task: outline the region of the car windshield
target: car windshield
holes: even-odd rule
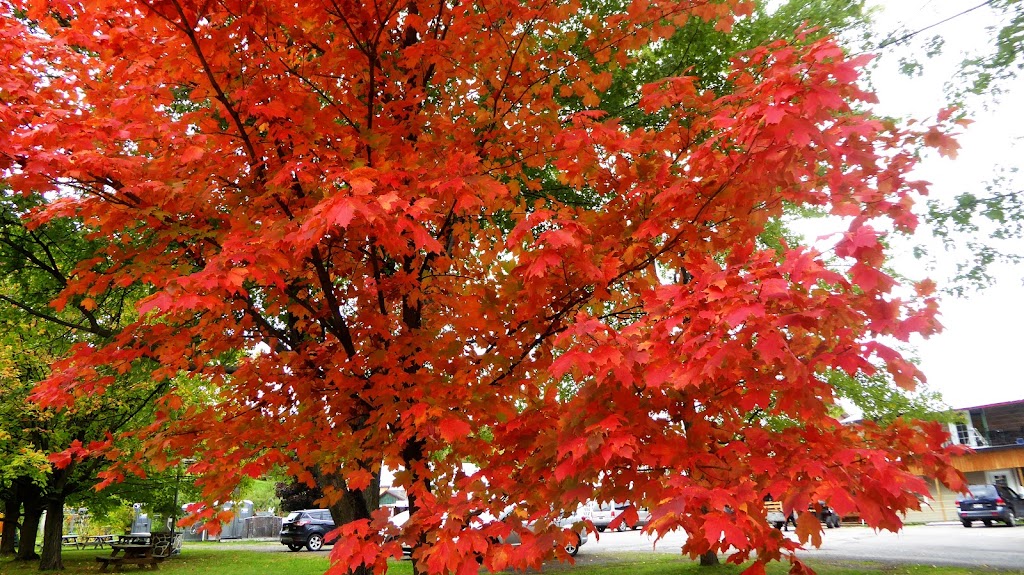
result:
[[[970,485],[969,490],[971,495],[976,498],[997,498],[997,493],[995,487],[992,485]]]
[[[291,512],[285,519],[286,522],[293,522],[297,520],[303,515],[299,512]]]

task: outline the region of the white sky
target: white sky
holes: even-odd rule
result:
[[[962,299],[944,297],[940,311],[945,332],[919,344],[918,353],[930,388],[940,392],[952,408],[1024,399],[1019,363],[1024,352],[1019,334],[1024,327],[1024,267],[1002,266],[997,269],[998,282],[983,292],[970,294]],[[907,45],[882,50],[874,80],[882,111],[894,115],[930,118],[943,106],[942,89],[963,49],[976,50],[992,40],[993,15],[984,8],[922,33]],[[1024,91],[1024,82],[1019,81],[1001,99],[1001,104],[986,111],[980,102],[968,110],[975,123],[959,141],[962,148],[956,160],[927,157],[918,171],[921,178],[932,182],[931,197],[948,198],[965,190],[984,195],[984,183],[998,167],[1016,167],[1020,165],[1024,119],[1018,104]],[[883,11],[876,19],[883,34],[904,25],[908,30],[920,29],[980,3],[945,0],[878,0]],[[896,73],[900,55],[921,50],[929,37],[940,34],[947,40],[943,57],[925,61],[925,75],[911,79]],[[942,278],[940,271],[925,272],[906,250],[895,259],[894,268],[913,277]]]

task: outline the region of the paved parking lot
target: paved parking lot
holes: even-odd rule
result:
[[[909,526],[899,533],[877,533],[867,527],[845,527],[824,531],[822,548],[803,551],[806,557],[830,560],[848,560],[959,566],[982,566],[1007,570],[1011,573],[1024,575],[1024,527],[1008,528],[1000,526],[988,528],[977,526],[967,530],[957,523],[948,525],[927,525]],[[601,562],[601,555],[629,552],[649,552],[678,554],[686,536],[680,533],[671,534],[656,544],[652,538],[637,531],[623,533],[613,532],[601,533],[599,539],[592,534],[577,557],[579,563]],[[213,549],[255,550],[270,552],[289,552],[286,547],[275,541],[236,542],[207,546]],[[329,546],[319,553],[325,554],[330,550]],[[796,539],[791,530],[786,536]]]
[[[984,566],[1006,569],[1024,573],[1024,527],[1010,528],[1000,526],[988,528],[977,526],[970,529],[957,524],[909,526],[897,534],[887,532],[879,533],[867,528],[846,526],[824,531],[822,548],[803,551],[808,558],[863,560],[899,563],[962,566]],[[685,540],[684,534],[671,534],[656,544],[651,537],[636,531],[621,533],[604,532],[597,541],[592,535],[589,542],[581,548],[580,555],[638,551],[648,551],[664,553],[677,553]],[[791,529],[787,536],[796,539]]]

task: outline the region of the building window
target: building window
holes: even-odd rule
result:
[[[965,423],[956,423],[957,435],[957,443],[964,445],[971,445],[968,427]]]

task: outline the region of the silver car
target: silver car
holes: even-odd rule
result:
[[[581,546],[587,542],[588,538],[586,529],[581,527],[580,529],[574,531],[575,536],[575,541],[571,541],[565,545],[564,549],[569,556],[576,556]],[[499,543],[507,543],[513,545],[518,545],[522,542],[519,533],[512,531],[507,538],[499,538]],[[557,521],[556,525],[566,530],[572,530],[575,520],[571,517],[566,517]],[[516,511],[514,507],[505,511],[502,515],[500,520],[503,520]],[[526,528],[533,531],[536,523],[527,523]]]
[[[599,532],[603,532],[628,508],[633,504],[627,502],[604,502],[602,503],[593,505],[589,518]],[[649,522],[650,514],[649,510],[645,508],[637,508],[638,519],[632,523],[628,523],[624,521],[619,522],[616,527],[617,531],[628,531],[632,529],[638,529],[643,527]]]

